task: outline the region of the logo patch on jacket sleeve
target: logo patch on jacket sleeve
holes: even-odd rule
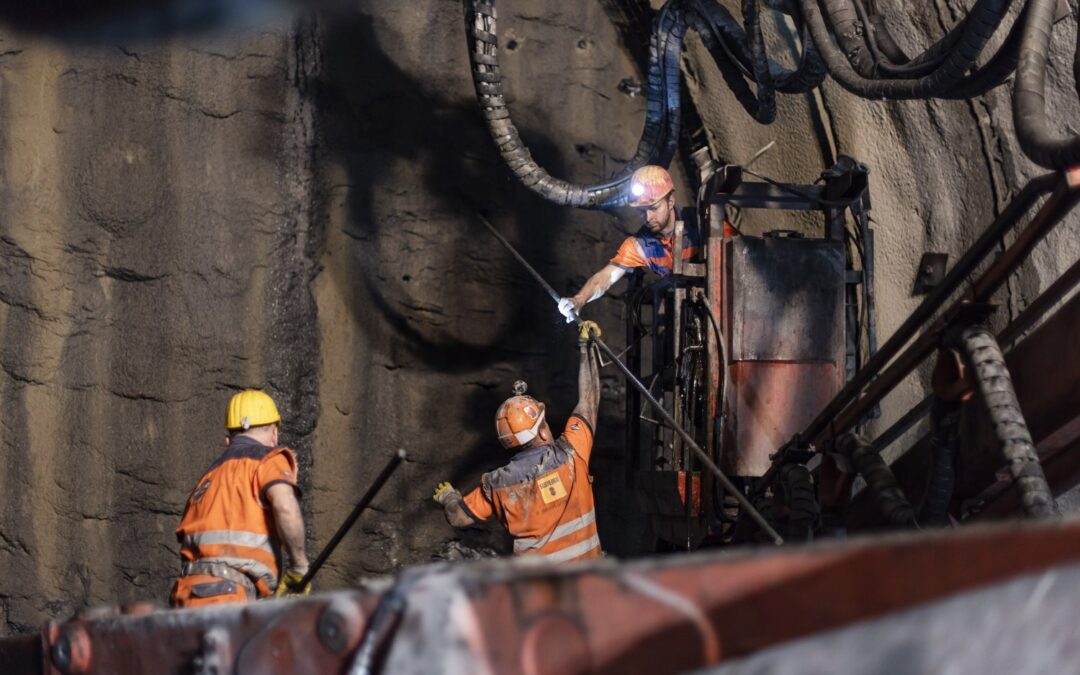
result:
[[[567,497],[567,492],[559,476],[557,471],[537,479],[537,484],[540,490],[542,499],[546,505],[553,502]]]

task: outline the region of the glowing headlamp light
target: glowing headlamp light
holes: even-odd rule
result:
[[[631,192],[635,197],[639,197],[643,195],[645,191],[645,186],[640,183],[633,183],[631,186]]]

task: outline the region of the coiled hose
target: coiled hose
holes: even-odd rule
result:
[[[913,508],[899,485],[891,469],[868,441],[858,434],[850,432],[840,437],[836,443],[837,451],[850,457],[858,473],[863,476],[881,514],[890,525],[917,525]]]
[[[743,0],[744,24],[740,25],[727,9],[712,0],[695,0],[691,17],[692,24],[737,99],[756,121],[767,124],[775,120],[776,104],[775,93],[805,93],[820,85],[828,73],[803,25],[801,29],[803,49],[795,69],[788,70],[768,59],[760,26],[759,6],[752,0]],[[756,84],[756,95],[750,88],[747,78]]]
[[[932,467],[926,497],[921,510],[920,521],[923,525],[940,526],[948,524],[948,510],[954,491],[957,453],[959,442],[959,425],[961,414],[961,402],[935,398],[931,405],[931,441]]]
[[[607,183],[589,186],[577,185],[553,177],[535,162],[513,123],[504,97],[502,77],[498,62],[495,0],[463,0],[470,59],[475,91],[486,123],[504,161],[522,183],[541,196],[560,205],[588,208],[607,208],[624,204],[626,196],[621,187],[636,168],[648,163],[669,164],[677,146],[679,123],[679,61],[686,20],[679,6],[670,2],[658,13],[650,46],[646,119],[637,150],[629,163]]]
[[[706,47],[723,72],[728,60],[734,66],[742,66],[746,75],[755,80],[757,91],[756,96],[750,93],[742,77],[730,72],[724,73],[726,79],[740,101],[755,120],[763,124],[774,122],[776,112],[775,89],[761,30],[758,0],[742,0],[742,9],[744,20],[743,29],[739,30],[728,11],[711,0],[698,0],[694,6],[696,10],[695,25]],[[728,23],[727,36],[720,28],[720,23]],[[722,50],[715,50],[718,42]]]
[[[1056,516],[1058,511],[1017,399],[1002,352],[994,335],[986,326],[975,324],[961,331],[961,343],[981,395],[987,406],[991,420],[1011,474],[1017,485],[1025,515],[1032,517]]]
[[[1013,101],[1015,127],[1020,145],[1025,154],[1039,165],[1049,168],[1062,169],[1080,163],[1080,136],[1075,135],[1062,138],[1053,132],[1046,114],[1045,93],[1046,68],[1050,42],[1050,35],[1057,6],[1056,0],[1028,0],[1028,17],[1023,30]]]
[[[940,65],[930,73],[916,78],[894,79],[876,79],[860,73],[849,59],[851,53],[860,70],[871,71],[864,49],[865,43],[856,24],[857,16],[848,0],[822,0],[831,25],[840,45],[835,45],[817,0],[798,0],[810,34],[830,73],[841,86],[862,97],[893,100],[951,96],[949,91],[959,86],[970,90],[974,84],[989,88],[992,79],[981,69],[972,75],[966,76],[990,38],[1006,16],[1011,0],[979,0],[959,27],[959,34],[951,48],[945,40],[939,41],[940,49],[948,49]]]
[[[586,208],[609,208],[625,204],[626,195],[622,187],[634,170],[645,164],[669,165],[676,151],[680,126],[680,59],[687,26],[692,23],[729,81],[742,104],[762,124],[775,120],[775,92],[804,93],[819,85],[826,75],[825,65],[803,26],[803,52],[795,69],[788,70],[767,59],[757,0],[743,0],[744,25],[713,0],[669,0],[658,13],[650,42],[646,118],[635,155],[621,171],[606,183],[588,186],[577,185],[553,177],[535,162],[513,122],[504,97],[502,77],[499,67],[495,0],[463,0],[474,88],[484,119],[504,161],[525,186],[556,204]],[[751,91],[744,77],[755,83],[757,93]]]

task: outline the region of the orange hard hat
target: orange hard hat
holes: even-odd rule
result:
[[[515,395],[502,403],[495,414],[495,425],[499,440],[505,448],[512,449],[527,444],[537,437],[545,418],[545,405],[530,396],[525,395],[526,387],[524,382],[518,381],[514,386]]]
[[[674,191],[674,184],[669,172],[662,167],[655,165],[647,165],[639,168],[632,174],[628,187],[630,194],[629,205],[637,208],[650,206],[664,198]]]

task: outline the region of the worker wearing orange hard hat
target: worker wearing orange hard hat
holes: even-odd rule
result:
[[[659,166],[648,165],[635,170],[627,186],[629,205],[640,212],[643,222],[641,229],[634,235],[625,239],[615,255],[605,267],[588,279],[575,295],[560,299],[559,309],[570,322],[574,313],[579,313],[586,304],[601,297],[629,271],[639,268],[647,268],[662,278],[670,275],[673,267],[674,238],[679,217],[676,204],[674,183],[668,171]],[[697,256],[701,248],[701,237],[695,223],[686,222],[682,245],[682,260],[690,260]]]
[[[245,390],[231,397],[226,414],[227,448],[202,476],[188,500],[177,533],[183,570],[170,595],[173,607],[193,607],[251,600],[267,596],[306,594],[311,589],[297,587],[309,567],[305,551],[305,527],[300,509],[296,458],[292,450],[278,445],[278,431],[281,419],[272,397],[258,390]],[[290,562],[283,575],[280,552],[283,545]]]
[[[547,422],[545,404],[526,394],[525,382],[516,382],[513,396],[502,403],[495,414],[495,427],[502,446],[515,452],[508,465],[482,475],[481,485],[464,497],[448,483],[440,483],[433,498],[444,510],[449,524],[461,528],[495,517],[514,537],[514,555],[540,556],[557,563],[597,557],[601,555],[589,469],[599,402],[599,378],[594,350],[588,345],[601,333],[596,323],[585,321],[580,328],[579,399],[560,436],[556,438]]]

